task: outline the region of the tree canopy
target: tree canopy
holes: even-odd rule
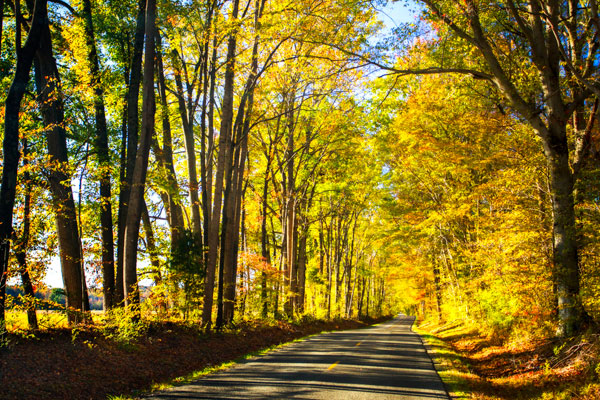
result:
[[[18,276],[23,282],[23,293],[33,299],[52,259],[60,258],[69,321],[74,325],[89,318],[89,289],[101,289],[106,315],[123,306],[136,320],[150,315],[191,320],[207,329],[219,329],[243,319],[370,316],[401,311],[439,320],[461,319],[504,336],[524,331],[536,335],[573,335],[599,318],[598,287],[598,167],[599,23],[597,1],[402,1],[418,15],[412,23],[400,24],[383,37],[379,9],[388,2],[356,0],[179,0],[47,2],[33,1],[1,3],[2,175],[0,190],[0,320],[4,326],[5,287]],[[30,323],[34,324],[35,308],[32,300]]]

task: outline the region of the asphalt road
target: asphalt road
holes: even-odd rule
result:
[[[340,399],[421,399],[448,399],[446,392],[418,335],[410,330],[414,317],[399,316],[390,321],[370,328],[321,334],[300,342],[291,344],[262,356],[243,362],[231,368],[201,379],[196,382],[154,394],[151,399],[323,399],[331,400]]]

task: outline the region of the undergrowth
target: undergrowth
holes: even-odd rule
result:
[[[462,322],[444,323],[421,322],[417,330],[425,339],[440,375],[453,398],[492,400],[500,399],[513,400],[548,400],[552,399],[563,400],[569,399],[588,400],[600,398],[600,335],[590,331],[573,338],[565,339],[548,338],[498,337],[484,334]]]

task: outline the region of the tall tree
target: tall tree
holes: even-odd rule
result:
[[[231,13],[231,20],[233,28],[229,36],[227,50],[225,81],[223,92],[223,100],[221,110],[221,122],[219,134],[219,146],[214,187],[214,191],[210,229],[208,237],[208,250],[203,311],[202,316],[202,325],[209,330],[212,323],[212,312],[215,276],[218,259],[219,230],[221,218],[224,178],[231,168],[226,164],[229,157],[228,153],[232,139],[235,67],[237,29],[236,25],[239,9],[239,0],[234,0]]]
[[[10,250],[10,240],[13,229],[13,212],[17,181],[17,175],[20,153],[18,148],[19,140],[19,113],[23,97],[26,91],[35,54],[40,44],[42,31],[47,17],[47,4],[45,0],[36,0],[33,6],[30,29],[25,43],[22,47],[21,30],[21,23],[16,23],[15,28],[16,70],[5,101],[5,115],[3,149],[2,179],[0,189],[0,335],[4,335],[5,315],[5,289],[8,271],[8,265]],[[15,16],[18,21],[21,17],[20,2],[15,0]]]
[[[594,91],[577,80],[570,79],[562,63],[561,48],[568,47],[569,63],[577,66],[585,77],[597,77],[599,65],[595,62],[599,51],[598,41],[597,10],[592,7],[579,7],[575,1],[543,1],[539,0],[496,2],[478,2],[467,0],[457,8],[452,2],[423,0],[433,21],[440,23],[453,35],[465,45],[476,50],[476,59],[470,64],[464,60],[454,59],[454,65],[446,59],[443,67],[435,66],[428,68],[395,71],[401,74],[453,72],[469,74],[476,78],[489,81],[502,95],[508,104],[528,122],[541,140],[549,168],[554,230],[554,271],[558,301],[559,335],[572,335],[580,329],[586,317],[581,301],[578,247],[573,195],[574,181],[568,142],[568,123],[574,112],[590,98]],[[525,86],[512,71],[519,62],[531,69],[533,78]]]
[[[125,161],[120,167],[125,169],[119,174],[126,179],[121,180],[119,198],[117,242],[116,277],[115,296],[115,304],[121,304],[125,299],[124,269],[125,233],[130,198],[133,181],[133,176],[137,158],[139,121],[139,90],[142,79],[142,60],[144,48],[144,41],[146,18],[146,0],[139,0],[131,62],[129,70],[130,75],[127,80],[126,113],[127,120],[126,129],[126,146],[123,142],[123,149],[125,153]]]
[[[60,85],[60,78],[53,52],[51,32],[47,18],[42,28],[40,45],[36,52],[35,65],[35,78],[39,105],[45,127],[49,159],[49,168],[48,178],[52,195],[59,242],[62,273],[67,295],[67,306],[74,311],[69,313],[69,321],[73,323],[80,322],[82,318],[81,311],[89,311],[83,263],[82,250],[70,177],[62,91]]]
[[[92,16],[92,8],[90,0],[83,0],[80,13],[83,20],[87,51],[87,62],[91,77],[90,81],[93,91],[96,130],[95,147],[100,167],[100,214],[102,245],[103,304],[106,311],[114,306],[114,294],[115,290],[113,224],[111,202],[111,163],[108,142],[108,131],[106,117],[104,97],[104,89],[101,81],[100,66],[97,49]]]
[[[155,54],[156,8],[156,0],[147,0],[145,18],[145,35],[146,41],[144,63],[142,119],[142,126],[139,146],[136,152],[135,167],[133,173],[124,234],[125,238],[123,289],[125,293],[125,301],[127,305],[134,305],[139,304],[139,291],[137,275],[137,258],[138,242],[141,218],[144,206],[144,194],[151,141],[154,133],[155,116],[154,76]]]

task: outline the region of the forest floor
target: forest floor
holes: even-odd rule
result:
[[[249,354],[303,337],[325,331],[353,329],[384,321],[388,317],[366,321],[346,320],[322,321],[314,320],[297,323],[276,322],[269,326],[264,323],[245,323],[225,332],[204,334],[198,327],[172,323],[150,323],[143,328],[143,334],[138,336],[135,332],[141,327],[133,327],[133,331],[107,334],[106,330],[95,327],[83,327],[72,330],[59,329],[27,334],[12,334],[9,338],[9,345],[0,350],[0,399],[96,399],[117,398],[121,395],[134,395],[180,381],[184,381],[186,376],[195,372],[195,376],[217,369],[224,364]]]
[[[458,399],[511,399],[572,399],[585,400],[600,399],[600,335],[589,333],[568,340],[552,339],[526,340],[511,343],[487,337],[461,323],[449,323],[445,324],[423,323],[416,330],[424,337],[439,373],[453,398]]]

